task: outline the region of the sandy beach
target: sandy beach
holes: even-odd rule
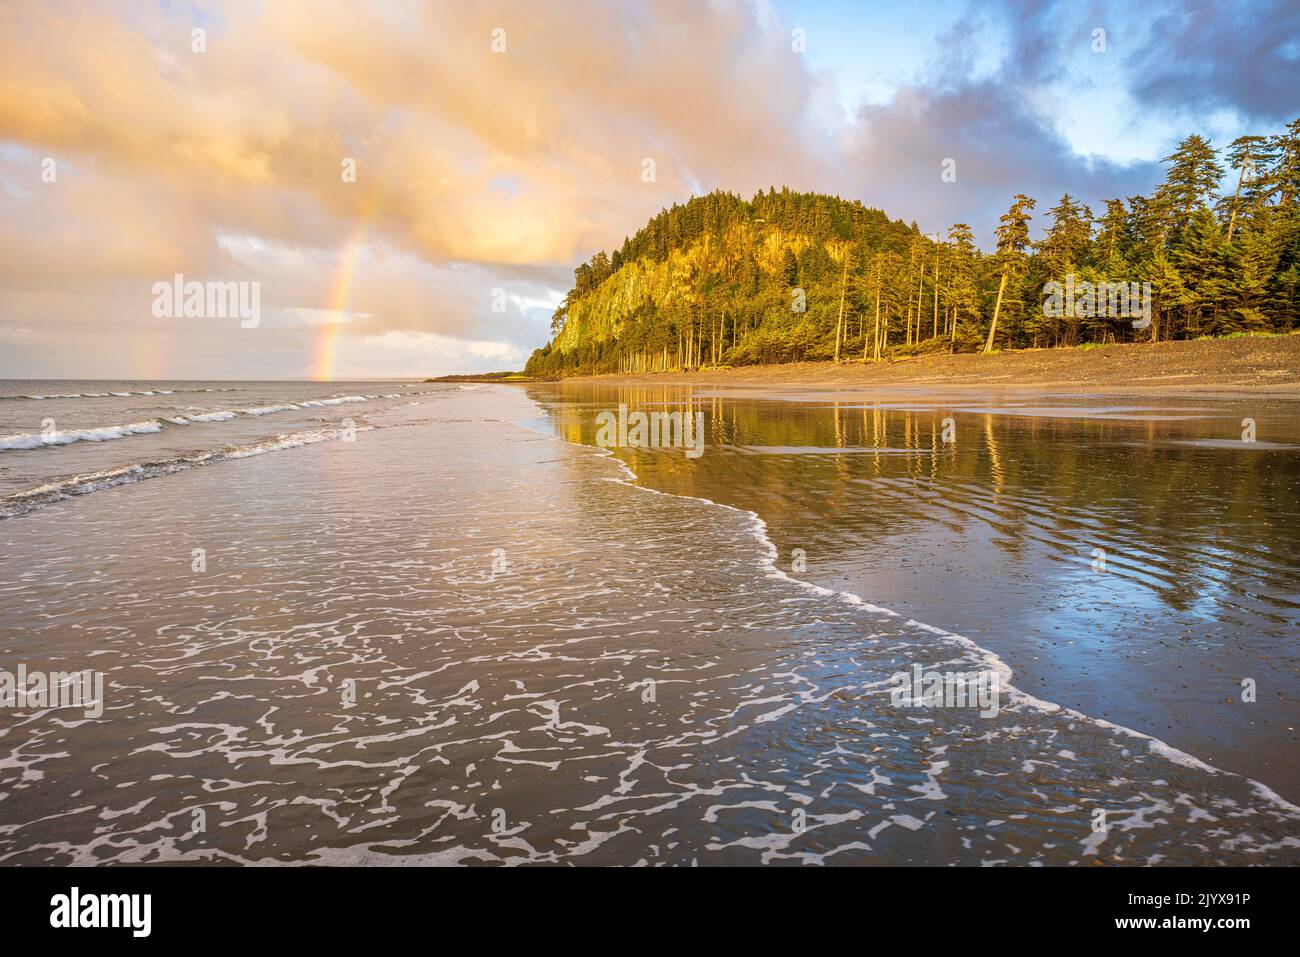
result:
[[[787,389],[922,386],[936,389],[1067,390],[1103,394],[1122,392],[1177,395],[1230,392],[1300,396],[1300,335],[1291,335],[1097,346],[1084,349],[1047,349],[981,354],[935,355],[877,363],[849,362],[811,362],[674,372],[645,376],[593,376],[580,378],[600,382],[639,382],[757,386]]]

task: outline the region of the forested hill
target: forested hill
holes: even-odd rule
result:
[[[575,270],[575,284],[552,319],[553,342],[533,354],[526,371],[533,375],[694,367],[722,363],[778,362],[823,355],[828,308],[837,308],[846,251],[857,250],[857,256],[890,253],[901,258],[921,239],[917,227],[889,219],[883,212],[832,196],[772,189],[749,200],[718,191],[662,211],[610,256],[602,251]],[[855,288],[861,264],[851,264]]]
[[[1241,136],[1220,156],[1201,136],[1189,136],[1169,158],[1165,181],[1148,197],[1114,198],[1096,213],[1067,193],[1035,224],[1035,199],[1017,194],[996,227],[997,249],[986,254],[976,248],[969,224],[954,224],[942,238],[837,196],[769,189],[748,201],[726,192],[711,193],[662,211],[611,255],[602,251],[575,269],[575,283],[552,319],[552,341],[532,354],[525,372],[538,376],[651,371],[815,359],[872,360],[924,352],[1064,346],[1093,342],[1188,338],[1242,332],[1288,332],[1300,326],[1300,123],[1298,119],[1281,136]],[[1133,293],[1132,299],[1101,295],[1107,289]]]

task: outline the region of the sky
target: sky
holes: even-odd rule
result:
[[[984,247],[1015,192],[1036,197],[1040,215],[1067,190],[1100,210],[1107,198],[1149,192],[1162,176],[1161,158],[1193,131],[1222,148],[1243,132],[1273,133],[1300,114],[1300,5],[1291,0],[1015,3],[771,0],[330,2],[95,2],[0,4],[0,378],[357,379],[516,369],[548,338],[550,315],[571,284],[573,267],[600,249],[612,250],[662,208],[719,187],[746,196],[772,185],[839,194],[934,232],[965,221]],[[235,284],[258,295],[257,323],[160,304],[160,290],[181,283]]]

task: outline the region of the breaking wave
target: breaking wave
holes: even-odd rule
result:
[[[382,399],[393,399],[425,393],[407,393],[403,394],[354,395],[305,400],[301,402],[199,412],[187,412],[124,425],[114,425],[95,428],[23,433],[0,436],[0,451],[30,450],[48,446],[60,446],[82,441],[100,442],[124,438],[134,435],[157,433],[166,425],[185,426],[195,423],[211,423],[226,422],[241,416],[259,417],[272,414]],[[159,392],[129,393],[137,395],[170,394]],[[44,396],[32,398],[54,398]]]
[[[345,429],[319,429],[277,436],[276,438],[240,446],[233,446],[155,462],[135,463],[103,471],[82,474],[0,497],[0,518],[12,518],[76,496],[143,480],[172,474],[193,468],[336,439],[344,434]],[[355,432],[371,432],[376,426],[361,426]]]
[[[131,435],[154,433],[161,431],[162,425],[158,419],[136,423],[79,430],[52,431],[36,433],[23,433],[0,437],[0,450],[25,450],[48,446],[65,445],[81,441],[91,441],[98,442],[124,438]]]

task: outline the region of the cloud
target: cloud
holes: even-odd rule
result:
[[[925,232],[937,231],[946,236],[948,226],[961,221],[971,226],[986,249],[991,245],[997,219],[1010,205],[1013,195],[1023,192],[1040,200],[1040,212],[1067,191],[1095,205],[1107,198],[1134,194],[1150,188],[1159,178],[1159,167],[1151,163],[1123,165],[1080,157],[1059,132],[1041,122],[1021,96],[998,81],[988,80],[949,90],[905,87],[886,105],[863,105],[855,124],[846,131],[843,146],[855,179],[850,192],[868,204],[903,213]],[[946,161],[951,161],[956,180],[946,181],[940,176]]]
[[[1300,6],[1292,0],[1265,0],[1249,5],[1206,2],[1170,4],[1157,16],[1147,40],[1130,55],[1134,75],[1133,94],[1145,106],[1166,109],[1193,119],[1215,109],[1229,109],[1255,122],[1284,123],[1297,118],[1297,92],[1300,88]]]
[[[1246,119],[1282,120],[1295,111],[1297,30],[1285,28],[1300,16],[1295,8],[1282,14],[1271,1],[1254,7],[1217,5],[1198,9],[1173,1],[1141,7],[1100,1],[1085,5],[1060,3],[1014,3],[1001,8],[974,5],[939,38],[940,55],[913,82],[900,86],[889,101],[864,105],[843,132],[841,146],[850,175],[849,194],[918,222],[923,230],[943,232],[954,222],[966,222],[986,249],[993,243],[993,228],[1017,192],[1038,198],[1037,224],[1042,228],[1045,210],[1067,191],[1099,211],[1105,199],[1150,193],[1165,173],[1159,160],[1188,132],[1210,133],[1221,146],[1244,131]],[[955,160],[956,181],[941,181],[941,163]],[[1277,69],[1274,75],[1263,79],[1254,58]],[[1103,31],[1104,47],[1096,46],[1097,31]]]
[[[221,6],[197,19],[191,10],[123,4],[5,5],[0,14],[0,137],[4,139],[0,282],[24,292],[11,306],[26,322],[47,303],[73,303],[143,335],[149,321],[136,290],[179,271],[193,278],[257,278],[266,304],[286,310],[344,310],[356,316],[340,334],[342,345],[395,330],[510,344],[519,354],[540,342],[575,262],[613,244],[697,184],[752,188],[790,176],[814,183],[824,161],[807,148],[814,133],[804,116],[815,85],[783,36],[744,3],[570,4],[562,17],[526,2],[486,6],[447,3],[372,5],[279,2],[257,7]],[[51,310],[43,321],[83,340],[112,335],[101,323]],[[246,337],[218,347],[233,372],[245,368]],[[118,349],[109,349],[87,374],[125,373]],[[491,294],[500,287],[513,297],[506,317],[490,311]],[[57,163],[57,181],[42,183],[39,164],[47,156]],[[642,182],[642,160],[656,159],[657,181]],[[69,370],[88,353],[68,342]],[[496,28],[505,30],[505,53],[490,48]],[[195,27],[205,29],[203,52],[192,49]],[[11,352],[0,373],[21,375]],[[355,162],[356,182],[342,177],[344,162]]]
[[[0,6],[0,338],[22,344],[0,351],[0,375],[302,375],[313,366],[323,336],[336,336],[339,374],[396,374],[414,359],[465,368],[522,355],[541,343],[576,262],[617,245],[660,209],[697,191],[722,188],[746,194],[773,185],[841,193],[936,230],[966,220],[983,242],[1016,191],[1050,202],[1067,189],[1091,202],[1148,189],[1159,175],[1151,129],[1167,139],[1170,116],[1190,103],[1270,119],[1283,114],[1295,85],[1295,9],[1262,2],[1258,17],[1163,3],[1136,14],[1119,5],[1017,4],[1002,12],[974,3],[933,33],[938,56],[851,116],[844,113],[833,67],[796,52],[778,0],[532,3],[401,2],[354,5],[321,0],[201,6],[73,1]],[[213,326],[160,326],[149,313],[149,285],[179,272],[188,278],[260,281],[266,321],[254,337]],[[1092,23],[1107,23],[1116,55],[1094,58],[1087,47]],[[841,12],[845,32],[873,30],[872,11],[853,5]],[[939,163],[956,159],[957,182],[940,182]],[[1134,155],[1115,161],[1115,142],[1134,137]],[[56,162],[55,182],[41,179],[46,159]],[[645,159],[655,160],[655,181],[641,178]],[[347,323],[303,320],[345,315]]]

